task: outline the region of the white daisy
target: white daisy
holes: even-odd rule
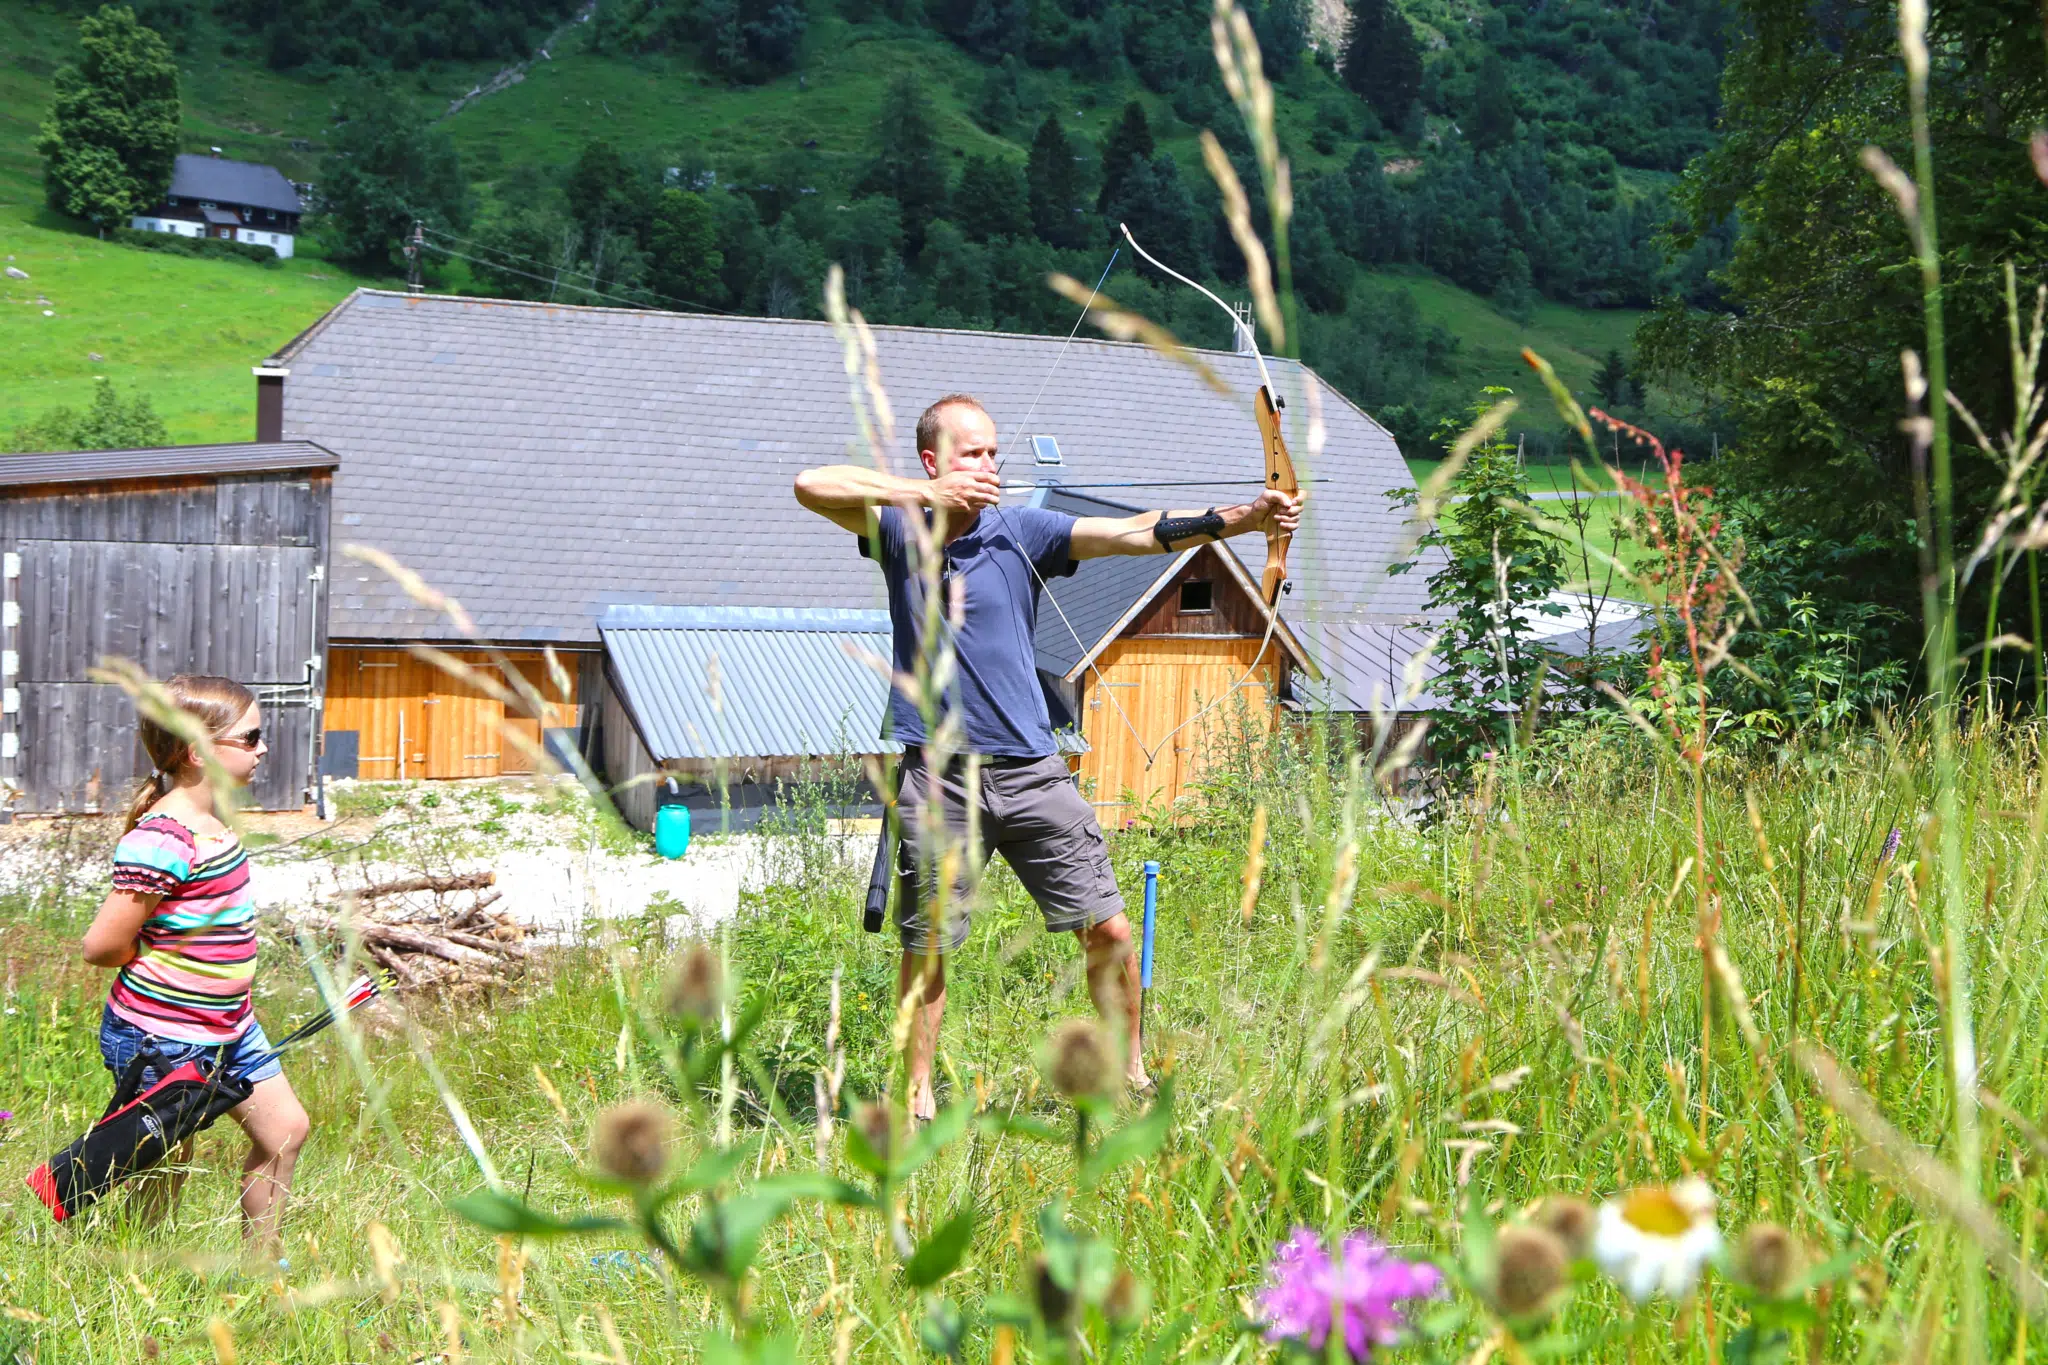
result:
[[[1721,1239],[1715,1220],[1715,1199],[1705,1181],[1693,1177],[1668,1187],[1642,1187],[1606,1202],[1599,1210],[1592,1257],[1637,1303],[1660,1293],[1675,1299],[1690,1294],[1707,1262],[1720,1253]]]

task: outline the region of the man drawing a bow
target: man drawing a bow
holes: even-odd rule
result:
[[[926,763],[924,718],[912,699],[891,688],[890,734],[904,745],[898,808],[905,840],[925,840],[927,803],[935,802],[949,837],[960,850],[942,927],[926,922],[935,896],[939,851],[919,845],[920,895],[900,897],[896,916],[902,949],[897,1000],[918,994],[908,1053],[911,1115],[926,1120],[936,1112],[930,1075],[945,1003],[944,956],[965,942],[971,918],[970,890],[990,852],[1000,852],[1041,909],[1048,932],[1076,932],[1084,948],[1090,993],[1101,1016],[1127,1043],[1127,1081],[1134,1089],[1149,1086],[1139,1043],[1140,991],[1130,927],[1097,820],[1055,747],[1047,704],[1036,672],[1033,643],[1040,593],[1047,579],[1071,575],[1081,559],[1157,553],[1252,532],[1293,533],[1299,519],[1300,498],[1269,488],[1247,505],[1201,511],[1144,512],[1126,518],[1076,517],[1041,507],[1001,507],[996,425],[977,399],[956,393],[931,404],[918,421],[916,439],[925,478],[898,478],[856,465],[805,470],[794,483],[797,501],[860,538],[860,553],[880,565],[887,583],[896,674],[915,675],[925,614],[912,519],[944,511],[942,582],[963,596],[961,625],[951,632],[957,672],[944,704],[961,728],[963,749],[980,757],[972,791],[963,755],[936,772]],[[972,827],[978,847],[960,847]],[[869,535],[869,507],[877,508],[874,535]]]

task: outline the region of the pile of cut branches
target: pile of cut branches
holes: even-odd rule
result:
[[[492,870],[444,875],[422,875],[371,884],[342,894],[334,915],[309,912],[297,921],[309,930],[338,937],[352,933],[369,957],[392,974],[403,989],[501,983],[522,972],[530,953],[523,926],[509,916],[490,908],[500,897]]]

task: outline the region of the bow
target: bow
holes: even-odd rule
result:
[[[1299,498],[1301,488],[1282,432],[1281,413],[1285,405],[1273,384],[1271,375],[1251,329],[1228,304],[1204,286],[1161,263],[1135,241],[1127,225],[1119,223],[1119,230],[1134,252],[1158,270],[1192,288],[1217,305],[1231,318],[1235,334],[1249,345],[1262,377],[1253,404],[1261,435],[1265,469],[1264,486]],[[1270,614],[1288,580],[1287,553],[1292,534],[1272,528],[1267,529],[1267,559],[1261,578],[1261,594]]]

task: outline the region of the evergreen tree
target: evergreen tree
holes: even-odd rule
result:
[[[794,69],[809,19],[805,6],[796,0],[703,0],[695,19],[707,60],[720,72],[739,81],[759,82]]]
[[[644,236],[653,213],[653,177],[630,164],[608,141],[596,140],[584,145],[563,186],[573,218],[588,238],[594,241],[608,232],[626,232],[639,239]]]
[[[1032,228],[1029,207],[1029,189],[1022,168],[1001,159],[976,157],[968,159],[960,181],[951,198],[954,220],[970,241],[985,242],[998,237],[1021,237],[1029,234]]]
[[[180,120],[178,72],[168,47],[155,32],[141,25],[128,7],[108,5],[79,22],[80,59],[59,69],[54,76],[54,99],[34,146],[45,162],[45,191],[52,208],[102,227],[122,226],[130,215],[153,206],[167,190],[178,143]]]
[[[906,72],[890,85],[874,134],[875,156],[858,187],[860,192],[888,195],[901,207],[906,244],[912,254],[921,249],[926,227],[945,212],[947,180],[932,110],[918,78]]]
[[[1106,205],[1107,223],[1126,223],[1149,251],[1185,272],[1198,277],[1208,274],[1208,253],[1204,248],[1204,234],[1192,197],[1170,154],[1162,153],[1150,161],[1136,161],[1124,175],[1117,196]]]
[[[1056,114],[1050,114],[1039,128],[1033,140],[1027,167],[1028,196],[1033,230],[1044,242],[1057,247],[1075,247],[1084,241],[1088,230],[1081,217],[1084,194],[1083,174],[1076,153]]]
[[[1626,362],[1618,349],[1609,349],[1592,382],[1594,390],[1604,408],[1613,411],[1626,406],[1630,399],[1631,381]]]
[[[1108,212],[1110,204],[1119,197],[1123,184],[1133,165],[1142,165],[1152,157],[1154,149],[1153,136],[1142,107],[1135,99],[1127,103],[1118,122],[1112,129],[1104,145],[1101,169],[1102,182],[1097,197],[1097,212]]]
[[[320,166],[324,227],[334,259],[370,270],[401,268],[401,244],[416,218],[433,227],[461,229],[469,223],[467,188],[456,152],[447,134],[431,127],[386,79],[360,81],[343,99],[340,125]]]
[[[1293,72],[1307,51],[1310,31],[1309,0],[1266,0],[1253,8],[1253,21],[1265,68],[1271,76],[1283,80]]]
[[[1023,94],[1021,87],[1022,65],[1015,52],[1008,52],[985,76],[974,107],[973,115],[977,123],[987,131],[1000,132],[1008,128],[1022,116]]]
[[[101,378],[96,385],[91,405],[83,412],[60,405],[16,430],[7,448],[14,452],[152,448],[171,444],[164,422],[155,414],[148,395],[139,395],[124,405],[111,382]]]
[[[563,272],[577,271],[582,234],[574,223],[556,210],[528,206],[516,210],[481,227],[477,233],[478,260],[470,264],[473,277],[491,296],[512,299],[550,300],[556,297]]]
[[[1422,89],[1423,73],[1420,50],[1410,24],[1392,0],[1351,0],[1351,20],[1343,70],[1345,82],[1368,101],[1384,124],[1404,128],[1411,120],[1411,107],[1417,104]]]
[[[1475,148],[1482,151],[1497,149],[1512,140],[1516,126],[1516,113],[1508,70],[1496,52],[1489,51],[1477,69],[1472,102],[1464,124],[1465,135]]]
[[[656,202],[647,238],[652,270],[648,281],[655,292],[673,299],[698,303],[713,303],[719,298],[722,256],[717,246],[717,228],[711,208],[700,195],[673,188],[662,191]]]

